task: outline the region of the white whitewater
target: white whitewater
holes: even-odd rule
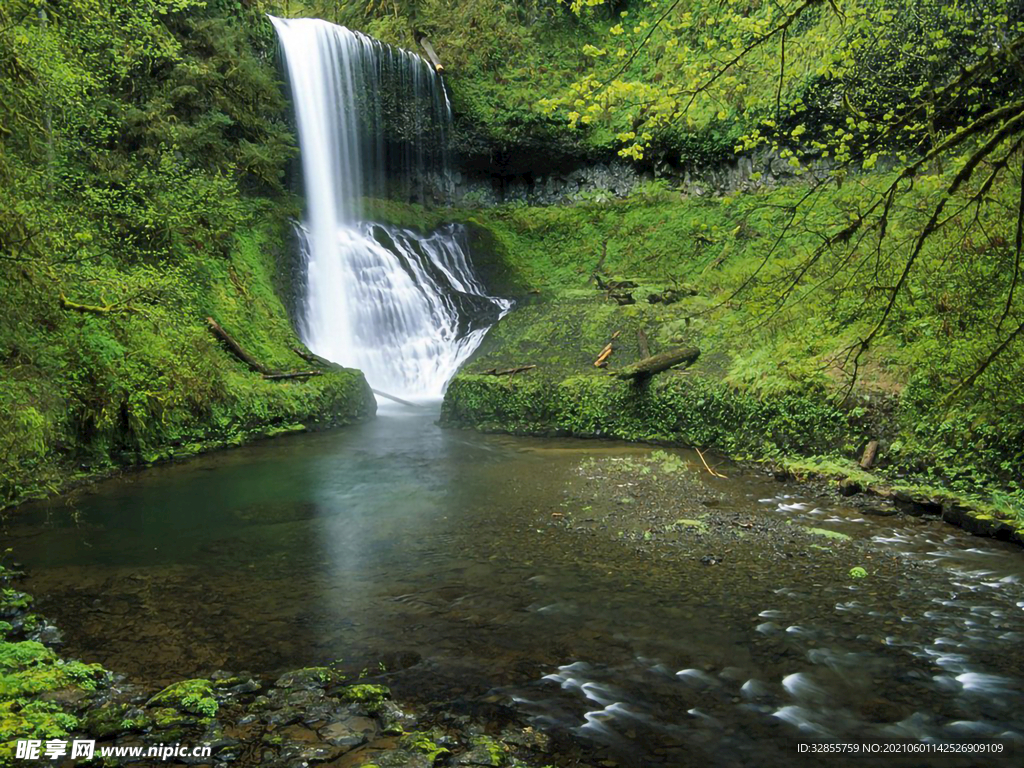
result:
[[[440,397],[449,379],[480,342],[487,328],[509,308],[511,302],[488,295],[470,269],[464,228],[452,224],[427,235],[365,221],[363,201],[367,196],[382,197],[391,192],[424,202],[432,192],[427,179],[438,180],[443,188],[447,175],[446,139],[451,120],[450,107],[439,77],[421,57],[319,19],[272,19],[283,50],[296,114],[306,201],[306,217],[300,232],[306,263],[305,307],[300,329],[306,345],[320,356],[363,371],[371,386],[402,398],[429,399]]]

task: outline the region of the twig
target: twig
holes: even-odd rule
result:
[[[727,479],[727,476],[718,472],[711,468],[705,459],[703,454],[699,448],[695,448],[704,466],[711,475],[720,478]]]

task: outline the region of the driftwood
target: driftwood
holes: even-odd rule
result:
[[[609,342],[602,350],[594,363],[594,367],[606,367],[608,359],[614,351],[613,344],[620,334],[620,330],[613,333]]]
[[[865,470],[871,469],[875,462],[877,457],[879,446],[879,442],[876,440],[871,440],[866,446],[860,461],[860,467]]]
[[[646,334],[642,328],[637,328],[637,337],[639,349],[641,353],[642,358],[647,358],[651,356],[648,339]]]
[[[267,380],[278,380],[303,378],[322,375],[322,371],[301,371],[297,372],[289,372],[267,373],[263,374],[263,378]]]
[[[253,371],[267,375],[271,375],[276,373],[260,363],[253,357],[211,317],[207,317],[206,320],[208,325],[215,336],[224,343],[232,354],[247,365]]]
[[[401,397],[396,397],[392,394],[389,394],[378,389],[371,389],[370,391],[380,397],[400,403],[404,406],[408,406],[411,408],[423,408],[420,403],[401,399]]]
[[[501,370],[494,368],[482,372],[482,375],[491,375],[495,376],[510,375],[530,370],[536,368],[536,365],[526,365]]]
[[[300,379],[321,375],[322,371],[308,371],[286,372],[272,370],[258,361],[251,355],[221,326],[211,317],[207,317],[206,321],[213,335],[221,341],[233,355],[248,366],[253,372],[260,373],[265,380],[277,380]]]
[[[698,348],[680,348],[643,359],[614,373],[617,378],[623,379],[644,380],[656,374],[679,365],[690,365],[701,355]]]
[[[418,41],[425,51],[436,72],[440,74],[444,69],[433,47],[426,37],[421,35]]]

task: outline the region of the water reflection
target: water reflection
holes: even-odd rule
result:
[[[735,469],[700,496],[734,535],[725,539],[697,528],[657,546],[639,546],[616,529],[642,512],[638,485],[612,484],[587,462],[594,457],[616,467],[649,455],[649,448],[612,443],[531,440],[440,431],[432,411],[384,411],[378,420],[349,430],[288,438],[147,472],[27,509],[5,521],[6,534],[30,569],[29,587],[66,632],[69,652],[156,683],[224,668],[269,672],[343,658],[355,670],[384,659],[399,695],[426,700],[500,695],[535,723],[603,746],[621,762],[643,765],[789,765],[800,761],[793,746],[799,738],[955,740],[993,736],[1019,741],[1024,728],[1021,674],[1024,595],[1022,553],[1004,544],[973,539],[948,527],[901,518],[871,518],[825,500],[778,495],[780,485]],[[698,515],[666,475],[656,504],[681,506],[669,519]],[[844,534],[810,545],[787,523]],[[854,564],[867,566],[871,577],[853,582],[845,574]]]

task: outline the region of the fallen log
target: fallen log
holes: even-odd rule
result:
[[[278,380],[303,378],[322,375],[322,371],[301,371],[297,372],[288,372],[266,373],[263,374],[263,378],[267,380]]]
[[[393,401],[406,406],[416,408],[422,407],[420,404],[414,403],[375,389],[370,390],[376,395]]]
[[[700,354],[699,348],[680,348],[643,359],[612,374],[616,377],[622,379],[644,380],[656,374],[680,365],[689,365],[696,361]]]
[[[865,470],[870,470],[876,461],[879,447],[879,442],[876,440],[871,440],[866,446],[861,459],[859,463],[861,468]]]
[[[221,341],[233,355],[248,366],[253,372],[260,373],[265,380],[277,380],[298,379],[321,375],[322,371],[307,371],[289,372],[275,371],[262,364],[253,357],[221,326],[211,317],[207,317],[206,321],[213,335]]]
[[[482,375],[490,375],[497,376],[514,374],[530,370],[536,368],[536,365],[525,365],[501,370],[494,368],[482,372]]]
[[[621,331],[615,331],[612,335],[609,342],[602,350],[594,363],[594,367],[606,367],[608,359],[614,351],[613,344],[615,340],[619,337]]]
[[[440,74],[445,70],[439,59],[433,47],[426,37],[421,35],[419,38],[419,42],[426,52],[428,57],[436,72]]]
[[[207,317],[206,320],[213,334],[224,343],[232,354],[247,365],[251,370],[266,375],[275,373],[255,359],[211,317]]]

